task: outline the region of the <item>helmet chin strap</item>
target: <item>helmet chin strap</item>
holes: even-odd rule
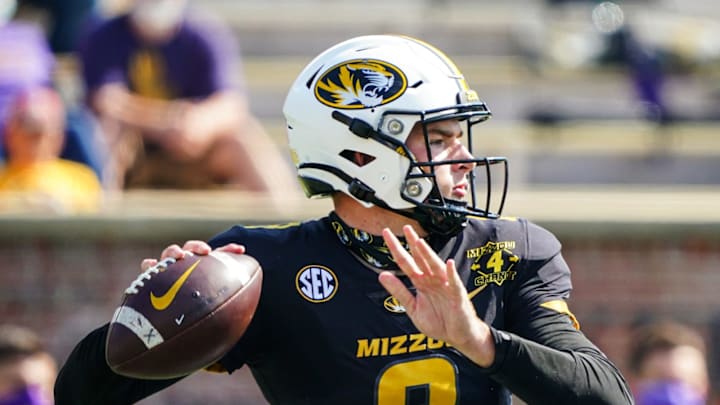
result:
[[[416,219],[423,228],[430,233],[446,237],[451,237],[461,232],[465,227],[467,223],[467,202],[454,200],[441,197],[437,188],[434,188],[424,203],[415,207],[412,212],[412,218]]]
[[[461,232],[465,227],[467,223],[467,219],[466,215],[458,212],[454,212],[446,210],[440,210],[423,207],[416,207],[414,216],[425,230],[431,233],[447,237],[451,237]],[[455,201],[451,204],[457,204]]]
[[[370,202],[377,206],[395,213],[417,221],[423,229],[432,235],[447,238],[454,236],[462,231],[465,227],[467,223],[467,212],[463,212],[467,209],[467,203],[463,201],[458,201],[439,197],[439,191],[434,189],[424,204],[418,205],[411,209],[397,209],[390,207],[383,201],[374,196]]]

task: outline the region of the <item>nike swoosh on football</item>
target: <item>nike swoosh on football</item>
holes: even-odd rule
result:
[[[173,284],[167,292],[159,297],[155,296],[152,292],[150,293],[151,303],[156,310],[161,311],[167,308],[173,301],[177,293],[186,280],[198,265],[202,259],[201,259],[196,262],[183,273]]]

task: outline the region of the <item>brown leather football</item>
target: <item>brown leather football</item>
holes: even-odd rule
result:
[[[260,297],[262,278],[262,268],[251,255],[214,251],[208,255],[187,255],[183,260],[166,259],[139,275],[126,290],[121,305],[117,308],[110,324],[106,342],[106,360],[111,369],[118,374],[141,379],[165,379],[187,375],[214,363],[233,346],[244,333],[254,314]]]

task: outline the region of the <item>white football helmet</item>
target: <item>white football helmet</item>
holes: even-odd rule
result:
[[[303,188],[308,196],[327,196],[336,191],[346,193],[367,206],[374,204],[415,219],[428,231],[447,235],[457,233],[465,224],[467,215],[494,217],[500,214],[507,189],[507,162],[505,158],[487,157],[468,160],[487,173],[487,193],[484,210],[476,207],[474,174],[470,175],[471,201],[457,201],[446,198],[439,194],[434,175],[434,167],[440,164],[461,163],[456,161],[431,162],[429,156],[419,160],[405,147],[405,142],[415,124],[455,119],[466,123],[468,148],[472,153],[471,126],[489,118],[491,114],[487,107],[468,86],[463,76],[451,60],[440,51],[427,43],[406,36],[374,35],[354,38],[335,45],[319,55],[307,65],[290,88],[283,110],[286,119],[289,145]],[[502,193],[496,212],[490,209],[490,166],[498,163],[504,166]],[[360,163],[355,157],[359,151],[364,157]]]

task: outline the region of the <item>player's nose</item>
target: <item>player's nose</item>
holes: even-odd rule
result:
[[[453,158],[455,160],[464,160],[465,162],[457,164],[457,169],[460,170],[469,171],[475,168],[476,164],[474,160],[474,156],[470,152],[466,146],[461,144],[456,148],[455,155]]]

